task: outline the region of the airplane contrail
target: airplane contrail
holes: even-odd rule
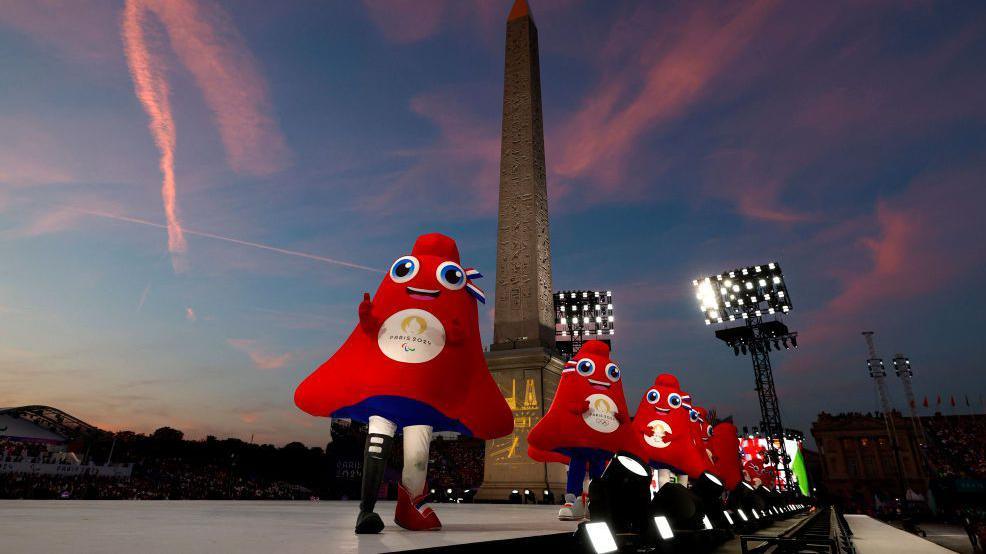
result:
[[[134,84],[135,92],[150,120],[149,127],[160,153],[159,167],[162,173],[162,186],[161,191],[167,224],[168,248],[172,255],[172,264],[175,272],[184,270],[184,256],[187,246],[177,212],[174,166],[174,157],[176,134],[169,98],[169,88],[162,66],[154,63],[144,34],[143,21],[147,8],[137,0],[126,0],[121,24],[126,57]]]
[[[265,250],[274,252],[328,263],[332,264],[377,273],[381,273],[380,269],[336,259],[303,252],[281,248],[255,242],[242,240],[217,234],[184,228],[183,232],[187,235],[197,236]],[[168,229],[167,225],[143,219],[122,215],[73,207],[68,207],[68,209],[87,215],[159,228]]]

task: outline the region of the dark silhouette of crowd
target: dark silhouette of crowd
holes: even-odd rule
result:
[[[90,437],[70,443],[68,452],[53,452],[44,444],[0,440],[0,461],[29,461],[38,463],[133,464],[130,479],[84,475],[66,476],[0,472],[0,498],[169,499],[358,499],[366,431],[366,426],[337,420],[332,427],[332,441],[324,447],[308,447],[296,441],[279,448],[269,444],[257,445],[233,438],[221,439],[211,436],[203,440],[185,440],[181,431],[166,426],[147,436],[127,431]],[[484,442],[476,439],[436,437],[432,444],[428,481],[433,489],[474,489],[482,483]],[[387,475],[388,486],[381,494],[395,499],[403,455],[398,439]]]
[[[965,478],[986,479],[986,418],[979,416],[945,416],[938,414],[932,417],[922,418],[929,444],[927,449],[929,461],[938,478]]]

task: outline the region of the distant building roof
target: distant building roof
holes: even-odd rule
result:
[[[10,415],[0,413],[0,437],[8,439],[23,441],[51,443],[59,444],[65,442],[66,438],[27,420]]]

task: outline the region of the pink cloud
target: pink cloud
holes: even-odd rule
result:
[[[146,6],[158,16],[163,24],[175,52],[192,73],[216,119],[230,167],[238,172],[260,175],[270,175],[287,165],[290,153],[273,115],[266,82],[259,69],[259,65],[229,16],[219,5],[210,1],[176,0],[147,0]]]
[[[666,36],[670,26],[663,26],[648,39],[648,51],[656,52],[618,75],[607,75],[562,128],[552,134],[554,159],[549,161],[555,173],[567,178],[578,177],[592,178],[608,189],[622,185],[628,159],[634,152],[642,136],[659,126],[683,115],[701,99],[718,76],[756,34],[773,7],[772,1],[743,4],[726,18],[719,9],[696,8],[670,37]]]
[[[228,339],[227,342],[230,346],[247,354],[258,369],[267,370],[277,369],[284,366],[294,358],[290,352],[278,354],[272,353],[260,346],[255,339]]]

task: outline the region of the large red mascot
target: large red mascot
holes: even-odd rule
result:
[[[740,460],[740,444],[737,435],[737,428],[729,421],[723,421],[714,426],[709,440],[709,444],[715,459],[715,473],[722,481],[727,491],[732,491],[737,487],[742,479],[742,468]]]
[[[624,394],[619,366],[610,359],[610,349],[605,342],[589,339],[564,367],[552,404],[546,414],[531,430],[528,436],[528,455],[539,461],[558,461],[569,458],[569,467],[565,503],[559,512],[559,519],[570,520],[582,519],[585,514],[585,499],[582,493],[587,466],[590,480],[601,474],[607,460],[615,453],[625,448],[632,435],[629,424],[630,420]]]
[[[395,520],[401,526],[413,530],[441,528],[436,513],[423,503],[431,431],[453,431],[487,440],[509,434],[513,427],[512,413],[486,366],[479,332],[477,300],[485,301],[482,292],[471,280],[481,276],[476,271],[462,268],[457,247],[451,238],[436,233],[419,236],[410,254],[396,259],[371,300],[367,293],[359,307],[359,323],[338,351],[297,387],[294,401],[303,410],[315,416],[352,418],[369,424],[364,463],[362,499],[356,533],[378,533],[384,526],[373,508],[396,431],[404,430],[404,465]]]
[[[676,376],[669,374],[661,374],[655,380],[653,387],[649,389],[641,400],[633,421],[633,427],[637,433],[634,442],[636,453],[656,468],[674,470],[686,474],[692,478],[698,478],[707,469],[708,459],[700,454],[692,439],[689,409],[683,407],[689,398],[682,390]]]

